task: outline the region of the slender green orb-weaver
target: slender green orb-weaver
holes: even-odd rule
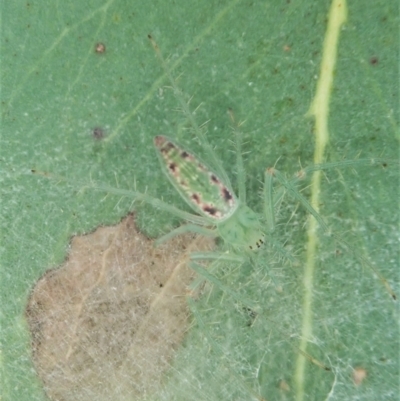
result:
[[[193,210],[203,216],[205,225],[215,225],[219,236],[227,243],[238,249],[247,249],[254,250],[262,246],[264,236],[258,215],[245,204],[241,203],[232,190],[229,183],[224,182],[202,162],[195,156],[182,148],[165,136],[156,136],[154,142],[163,170],[173,185]]]

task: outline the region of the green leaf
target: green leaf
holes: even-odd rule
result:
[[[1,48],[2,66],[1,220],[2,232],[1,260],[2,400],[42,400],[46,399],[33,367],[24,309],[31,289],[45,271],[60,264],[67,254],[70,235],[91,231],[100,224],[113,224],[136,207],[142,230],[155,237],[179,223],[177,219],[145,205],[134,204],[133,199],[116,193],[118,189],[143,191],[184,209],[185,205],[161,172],[152,146],[153,136],[163,134],[183,140],[196,154],[208,160],[187,127],[160,64],[146,36],[151,33],[174,68],[173,73],[184,92],[192,97],[192,110],[202,103],[195,116],[199,124],[208,121],[208,137],[234,183],[235,162],[228,108],[232,108],[237,119],[243,121],[245,163],[249,204],[258,211],[263,211],[259,192],[265,169],[274,165],[289,176],[314,161],[313,121],[305,116],[315,93],[329,8],[328,2],[215,2],[159,1],[134,3],[121,1],[22,2],[17,0],[3,4]],[[329,373],[312,363],[306,364],[306,399],[395,399],[398,392],[398,307],[369,267],[361,264],[352,252],[367,259],[389,282],[399,296],[398,139],[399,102],[398,59],[398,7],[394,1],[379,1],[367,5],[359,0],[349,4],[348,19],[340,35],[337,62],[329,116],[330,139],[326,153],[326,161],[376,157],[387,160],[386,166],[334,169],[323,180],[320,211],[329,228],[338,234],[353,252],[327,237],[321,237],[313,288],[313,345],[307,352],[333,370]],[[165,388],[164,399],[270,399],[299,399],[294,379],[303,311],[303,265],[289,267],[272,251],[267,261],[257,261],[257,268],[236,271],[226,278],[223,269],[215,273],[240,296],[238,301],[217,288],[193,307],[196,326],[191,333]],[[286,198],[277,217],[276,239],[303,261],[306,243],[306,214],[295,199]],[[254,315],[241,307],[240,300],[250,298],[259,303],[264,314]],[[367,376],[358,386],[353,383],[353,369],[365,370]],[[108,187],[108,191],[93,190],[93,183]],[[99,43],[105,44],[105,51],[96,52]]]

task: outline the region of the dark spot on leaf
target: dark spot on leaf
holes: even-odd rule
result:
[[[101,128],[99,127],[95,127],[92,132],[93,139],[100,140],[104,139],[105,135],[105,131]]]
[[[374,56],[370,58],[370,63],[371,65],[375,65],[378,64],[379,60],[378,57]]]

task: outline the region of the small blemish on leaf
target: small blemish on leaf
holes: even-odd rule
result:
[[[362,383],[367,377],[367,371],[365,368],[361,367],[357,367],[353,370],[352,374],[353,384],[354,382],[355,386],[360,386]]]
[[[95,127],[92,132],[93,139],[100,140],[104,139],[105,135],[105,131],[101,128],[99,127]]]
[[[374,56],[370,58],[370,63],[371,65],[375,65],[379,63],[379,61],[378,57]]]
[[[106,49],[106,47],[104,43],[103,43],[100,42],[95,45],[95,52],[99,54],[105,53]]]

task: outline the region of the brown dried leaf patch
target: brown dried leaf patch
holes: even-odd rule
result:
[[[155,248],[152,242],[138,231],[131,213],[119,225],[98,228],[92,233],[72,238],[68,259],[61,267],[48,271],[38,281],[31,294],[26,310],[26,314],[31,333],[34,364],[43,383],[47,394],[53,400],[102,400],[117,399],[139,399],[157,391],[176,351],[180,346],[190,322],[185,295],[187,286],[193,279],[194,273],[187,265],[188,257],[191,252],[211,249],[213,245],[211,240],[190,235],[179,236]]]

